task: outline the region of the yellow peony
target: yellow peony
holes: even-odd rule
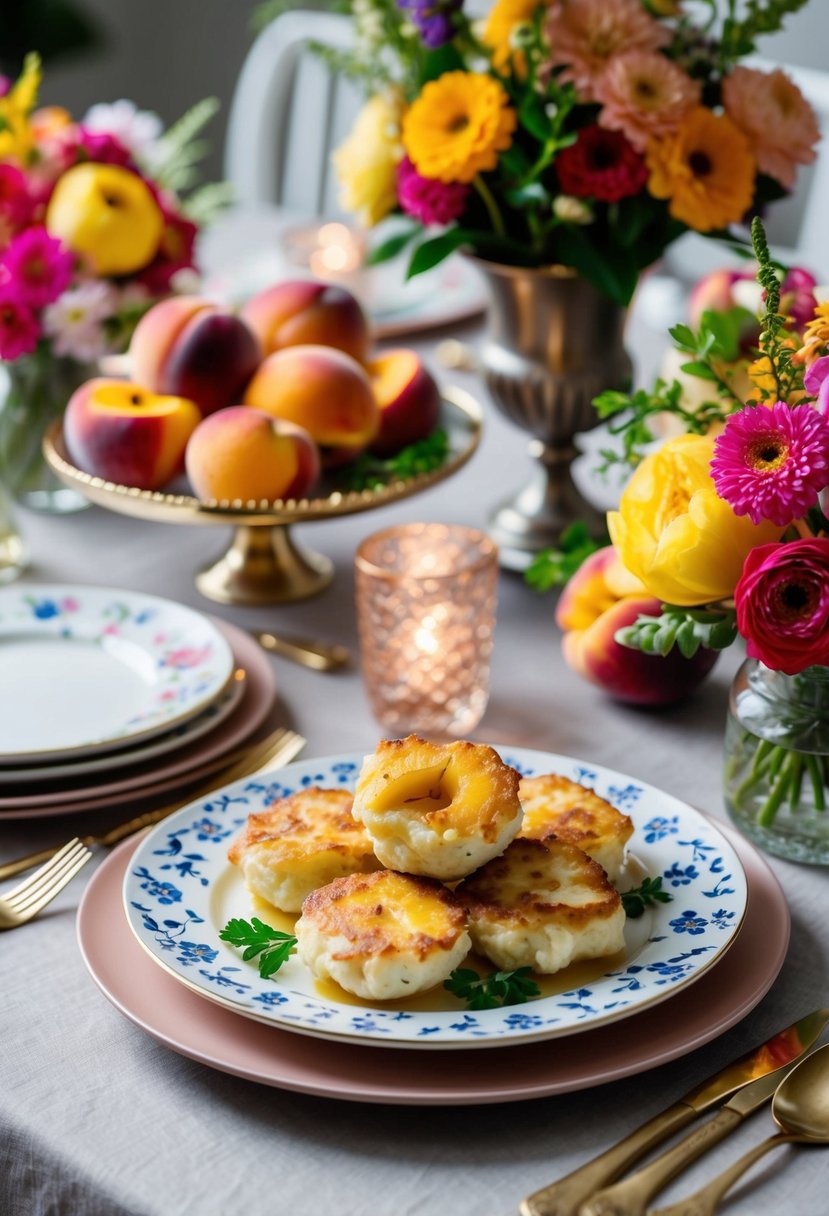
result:
[[[403,108],[403,97],[397,90],[370,98],[360,111],[348,137],[333,153],[333,164],[340,187],[340,203],[345,209],[354,214],[360,224],[367,228],[376,224],[394,209],[397,203],[397,166],[402,157],[400,137],[400,124]]]
[[[419,173],[446,183],[457,182],[469,183],[480,173],[496,168],[499,153],[510,146],[517,121],[516,113],[509,104],[509,96],[497,80],[482,73],[451,71],[427,83],[403,118],[403,142],[406,152]]]
[[[783,530],[767,521],[756,526],[746,517],[737,517],[730,506],[717,495],[709,470],[715,437],[684,434],[670,440],[640,464],[623,493],[618,511],[607,513],[610,536],[628,570],[641,580],[649,593],[667,603],[683,606],[699,605],[730,597],[740,576],[745,557],[754,546],[778,540]]]

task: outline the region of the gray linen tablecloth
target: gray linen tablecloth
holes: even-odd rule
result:
[[[75,940],[75,910],[91,865],[39,920],[2,938],[0,998],[0,1212],[5,1216],[330,1216],[509,1216],[525,1195],[581,1163],[672,1102],[709,1073],[815,1007],[829,1003],[829,947],[825,925],[826,871],[772,860],[791,907],[794,931],[787,961],[771,991],[745,1020],[713,1042],[663,1067],[580,1093],[506,1105],[434,1109],[362,1105],[283,1092],[210,1070],[157,1044],[108,1003],[85,971]],[[482,525],[488,510],[530,472],[524,436],[488,410],[485,438],[473,462],[441,488],[384,511],[306,527],[299,535],[336,560],[336,582],[320,599],[280,609],[221,608],[199,598],[191,573],[221,548],[214,530],[147,524],[95,509],[65,519],[20,515],[34,558],[27,580],[95,583],[156,593],[213,612],[237,624],[314,634],[356,647],[351,560],[357,541],[380,526],[416,518]],[[740,655],[729,651],[693,700],[651,713],[615,704],[571,673],[561,659],[551,596],[537,596],[516,575],[502,575],[490,703],[475,737],[559,751],[620,769],[722,817],[720,756],[727,687]],[[280,690],[272,721],[293,726],[308,738],[307,756],[373,749],[381,732],[372,720],[357,671],[325,677],[274,658]],[[724,1209],[735,1216],[807,1216],[827,1211],[825,1160],[816,1149],[786,1149],[756,1172]],[[113,811],[49,820],[0,821],[0,859],[120,820]],[[774,1129],[767,1108],[661,1198],[678,1198]],[[472,376],[456,378],[481,394]]]

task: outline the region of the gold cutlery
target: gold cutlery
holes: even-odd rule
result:
[[[317,640],[276,634],[268,631],[252,631],[252,635],[265,650],[291,660],[310,669],[327,672],[341,669],[350,664],[350,653],[343,645],[327,644]]]
[[[772,1116],[782,1130],[754,1147],[705,1186],[678,1203],[651,1213],[651,1216],[713,1216],[719,1201],[746,1170],[769,1151],[785,1143],[829,1145],[829,1044],[818,1049],[792,1068],[776,1089],[772,1104]]]
[[[218,788],[244,777],[272,771],[285,765],[301,751],[306,741],[302,736],[290,730],[279,728],[262,741],[246,750],[243,757],[190,792],[186,797],[164,807],[138,816],[100,835],[82,837],[83,844],[110,847],[133,833],[159,822],[193,801],[205,797]],[[60,846],[55,846],[10,862],[0,864],[0,880],[21,872],[56,855]]]
[[[587,1200],[621,1176],[632,1164],[657,1145],[723,1100],[798,1059],[812,1046],[829,1020],[829,1007],[811,1013],[772,1037],[769,1041],[705,1081],[669,1108],[648,1121],[610,1149],[558,1181],[531,1194],[520,1205],[521,1216],[576,1216]],[[729,1131],[744,1115],[734,1111],[729,1118]],[[758,1105],[772,1094],[778,1076]],[[700,1152],[709,1144],[717,1141],[706,1141]],[[699,1131],[705,1140],[705,1127]],[[629,1210],[619,1206],[618,1213]],[[608,1207],[607,1212],[618,1210]]]
[[[92,854],[79,839],[75,838],[58,851],[32,875],[0,898],[0,930],[12,929],[28,922],[52,901],[91,858]]]

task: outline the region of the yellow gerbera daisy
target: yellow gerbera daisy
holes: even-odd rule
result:
[[[424,176],[446,182],[471,182],[478,173],[496,168],[498,153],[510,147],[517,120],[506,92],[498,81],[486,74],[451,71],[428,83],[404,115],[402,126],[403,145],[416,170]]]
[[[496,0],[487,18],[482,35],[482,41],[493,50],[492,63],[499,72],[508,72],[511,60],[517,72],[523,76],[526,70],[524,52],[514,50],[511,44],[512,35],[517,26],[530,22],[540,0]]]
[[[799,360],[808,365],[825,352],[825,348],[829,342],[829,302],[824,301],[816,305],[813,319],[808,323],[804,332],[803,345],[798,354]]]
[[[647,189],[656,197],[669,200],[670,215],[698,231],[706,232],[740,220],[752,203],[756,164],[747,139],[725,115],[717,115],[704,106],[697,106],[688,112],[676,132],[661,139],[650,141],[646,155],[650,176]]]

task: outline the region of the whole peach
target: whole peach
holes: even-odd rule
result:
[[[299,427],[258,410],[236,405],[213,414],[200,423],[191,436],[186,449],[186,470],[195,494],[202,499],[270,501],[305,497],[319,476],[319,455],[311,437]]]
[[[436,383],[415,352],[407,349],[396,349],[385,352],[369,362],[367,368],[380,411],[380,430],[371,445],[372,452],[382,457],[393,455],[401,449],[426,437],[436,427],[440,412],[440,395]]]
[[[357,299],[344,287],[311,280],[288,280],[270,287],[250,299],[241,311],[241,316],[257,337],[266,355],[296,345],[323,345],[339,349],[363,363],[368,355],[370,338],[368,321]]]
[[[675,646],[666,656],[650,655],[623,645],[615,640],[616,631],[634,623],[640,615],[659,615],[661,602],[648,596],[633,596],[616,601],[587,627],[566,632],[562,640],[562,650],[568,666],[616,700],[644,706],[666,705],[679,701],[700,684],[718,659],[718,651],[700,648],[692,658],[685,658]]]
[[[239,317],[200,297],[182,296],[169,298],[152,307],[138,323],[129,349],[133,375],[153,391],[184,396],[196,402],[204,416],[237,402],[260,360],[262,352],[256,337]]]
[[[198,407],[188,399],[155,394],[138,385],[116,379],[96,378],[81,385],[68,401],[64,418],[64,437],[68,455],[77,467],[90,474],[121,484],[153,490],[165,485],[182,467],[186,444],[201,419]]]
[[[262,362],[247,387],[244,397],[245,404],[291,422],[307,430],[321,450],[323,467],[330,467],[356,457],[376,436],[380,421],[379,409],[366,372],[354,359],[340,351],[327,347],[313,345],[292,347],[271,354]]]

